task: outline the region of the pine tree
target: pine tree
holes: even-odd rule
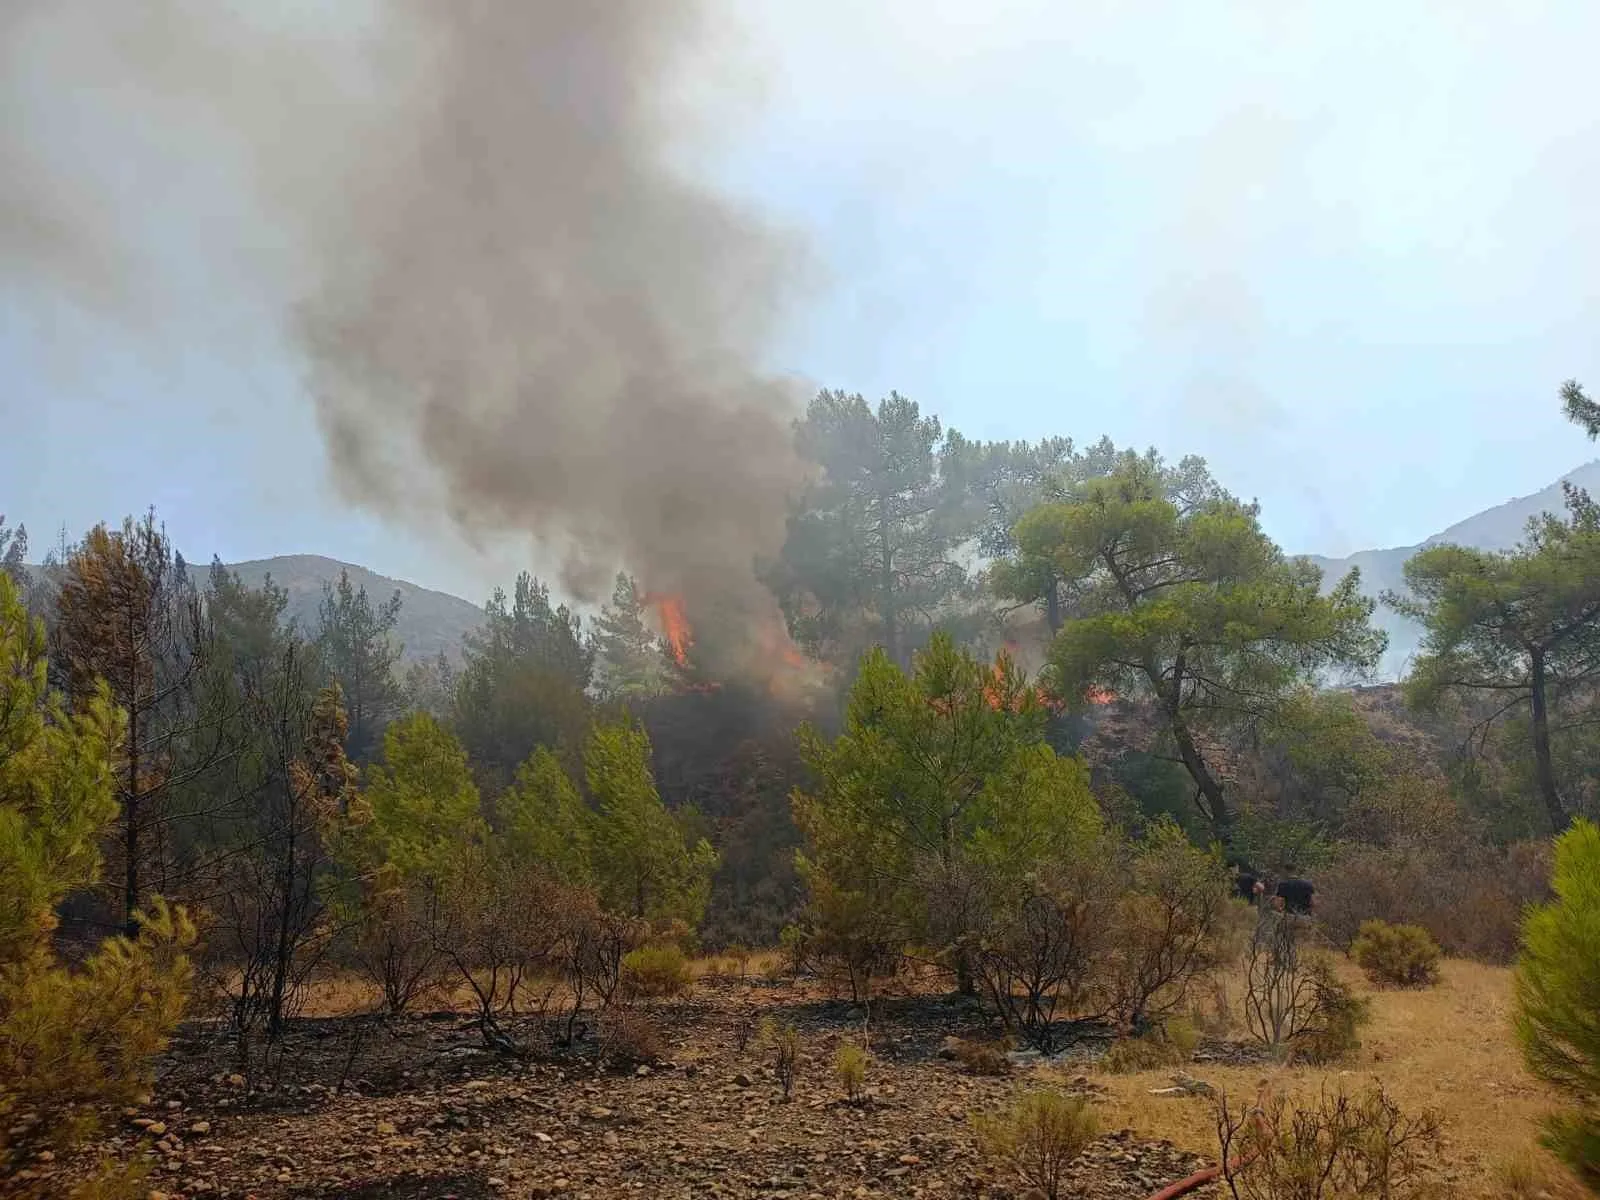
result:
[[[403,649],[392,637],[402,605],[401,593],[397,589],[386,602],[374,607],[364,585],[356,589],[350,581],[348,571],[342,570],[337,585],[325,584],[315,641],[331,678],[339,684],[349,718],[349,754],[359,762],[365,762],[373,752],[386,724],[400,708],[403,693],[393,671]]]
[[[516,862],[544,867],[555,878],[567,884],[584,885],[591,883],[594,829],[592,816],[579,791],[555,755],[542,746],[519,769],[512,786],[499,799],[498,808],[507,848]]]
[[[1576,1109],[1550,1119],[1547,1143],[1570,1164],[1592,1191],[1600,1192],[1600,1030],[1595,1019],[1600,1012],[1600,827],[1581,818],[1557,839],[1553,882],[1556,900],[1529,912],[1523,924],[1523,950],[1515,978],[1516,1027],[1530,1071],[1576,1100]]]
[[[1359,575],[1354,570],[1324,596],[1320,570],[1308,560],[1287,558],[1260,529],[1258,509],[1223,493],[1196,460],[1187,460],[1171,473],[1157,459],[1129,457],[1114,473],[1077,486],[1064,501],[1040,506],[1017,523],[1019,552],[1034,561],[1048,560],[1060,580],[1075,593],[1075,614],[1064,622],[1051,650],[1053,680],[1068,704],[1081,708],[1098,691],[1151,700],[1195,789],[1195,803],[1225,845],[1232,836],[1233,806],[1209,742],[1269,718],[1288,695],[1329,671],[1371,669],[1386,641],[1369,623],[1374,604],[1359,594]]]
[[[602,696],[613,699],[635,699],[659,694],[667,685],[661,641],[646,623],[644,602],[633,577],[618,573],[612,599],[594,622],[597,685]]]
[[[98,525],[66,559],[57,605],[55,652],[75,704],[91,703],[103,680],[128,721],[118,767],[119,834],[114,847],[122,881],[122,916],[128,937],[139,934],[135,915],[151,890],[163,890],[170,865],[171,801],[174,791],[205,772],[224,747],[214,736],[218,717],[198,702],[212,640],[186,565],[150,512],[142,521],[126,520],[118,531]]]
[[[110,938],[75,970],[60,962],[52,941],[57,906],[70,891],[90,886],[99,878],[99,840],[118,813],[116,749],[126,727],[104,683],[80,696],[75,714],[47,684],[43,628],[29,621],[10,578],[0,573],[0,1193],[42,1197],[68,1194],[63,1183],[29,1169],[38,1151],[70,1149],[93,1133],[101,1105],[124,1103],[148,1084],[152,1063],[181,1014],[192,974],[185,953],[195,933],[186,915],[158,898],[136,917],[136,936]],[[116,1171],[84,1186],[110,1192]]]
[[[691,844],[680,824],[662,803],[650,768],[650,741],[641,726],[627,720],[596,727],[588,738],[584,758],[588,787],[598,806],[592,853],[595,876],[604,904],[613,911],[652,920],[679,919],[694,927],[704,914],[718,855],[704,838]]]

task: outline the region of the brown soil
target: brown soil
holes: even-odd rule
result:
[[[867,1099],[848,1104],[831,1068],[840,1042],[861,1036],[861,1010],[785,988],[703,980],[692,999],[663,1002],[648,1009],[671,1051],[655,1065],[600,1070],[593,1041],[553,1049],[531,1019],[506,1026],[519,1043],[546,1045],[540,1056],[523,1058],[487,1051],[476,1029],[454,1013],[384,1024],[359,1016],[295,1021],[275,1081],[218,1073],[231,1050],[214,1027],[189,1026],[173,1046],[148,1104],[125,1113],[104,1148],[121,1158],[144,1156],[155,1166],[148,1185],[168,1197],[359,1198],[366,1200],[476,1200],[507,1197],[984,1197],[1022,1196],[1027,1187],[978,1155],[969,1115],[1000,1106],[1026,1086],[1049,1086],[1102,1101],[1104,1089],[1086,1077],[1025,1067],[1000,1079],[977,1077],[938,1053],[946,1038],[990,1032],[970,1004],[906,997],[874,1005]],[[1103,1135],[1077,1163],[1068,1195],[1136,1200],[1203,1165],[1201,1157],[1137,1136],[1106,1118]],[[795,1024],[802,1038],[801,1061],[792,1099],[786,1101],[756,1038],[740,1052],[736,1027],[751,1010]]]

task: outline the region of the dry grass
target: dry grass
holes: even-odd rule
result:
[[[1278,1092],[1291,1096],[1315,1093],[1322,1084],[1356,1086],[1376,1076],[1407,1113],[1434,1106],[1444,1116],[1444,1148],[1450,1172],[1450,1195],[1479,1200],[1515,1195],[1561,1197],[1583,1193],[1559,1190],[1566,1182],[1536,1145],[1538,1120],[1556,1105],[1550,1092],[1525,1073],[1510,1026],[1511,975],[1508,969],[1460,961],[1445,961],[1438,987],[1425,991],[1369,991],[1352,965],[1340,963],[1341,974],[1372,998],[1372,1022],[1362,1030],[1362,1047],[1350,1062],[1328,1068],[1193,1066],[1192,1073],[1232,1095],[1253,1097],[1264,1078]],[[1169,1139],[1181,1147],[1210,1155],[1216,1148],[1213,1107],[1206,1099],[1152,1097],[1148,1089],[1169,1085],[1170,1070],[1100,1078],[1109,1091],[1105,1116],[1109,1125],[1130,1127],[1142,1135]],[[1508,1189],[1508,1178],[1533,1181],[1521,1192]]]

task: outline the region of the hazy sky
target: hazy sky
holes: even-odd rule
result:
[[[1589,60],[1600,39],[1600,9],[1583,2],[1290,3],[883,0],[746,0],[683,96],[740,118],[697,145],[693,166],[809,239],[826,272],[811,301],[795,310],[771,367],[817,385],[909,395],[972,438],[1030,438],[1060,434],[1204,455],[1227,487],[1262,501],[1265,526],[1288,550],[1333,553],[1415,542],[1474,511],[1542,487],[1595,452],[1558,414],[1557,386],[1572,375],[1600,387],[1600,97]],[[154,504],[191,558],[322,553],[477,599],[525,556],[503,546],[475,551],[445,529],[423,534],[356,513],[333,495],[300,361],[286,347],[277,312],[240,279],[283,271],[279,231],[261,207],[228,192],[228,164],[170,155],[155,137],[149,149],[116,144],[84,206],[125,230],[164,283],[145,320],[105,322],[40,289],[0,283],[0,512],[27,523],[41,551],[63,521],[72,530]],[[97,81],[40,74],[4,93],[0,119],[45,139],[116,139],[94,112]]]

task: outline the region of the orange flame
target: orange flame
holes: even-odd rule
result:
[[[1113,703],[1116,699],[1115,694],[1109,690],[1092,685],[1087,691],[1086,698],[1090,704],[1101,706]]]
[[[692,630],[684,611],[683,599],[679,596],[668,594],[646,594],[644,602],[655,607],[665,639],[675,660],[680,667],[687,666],[687,650],[693,643]]]

